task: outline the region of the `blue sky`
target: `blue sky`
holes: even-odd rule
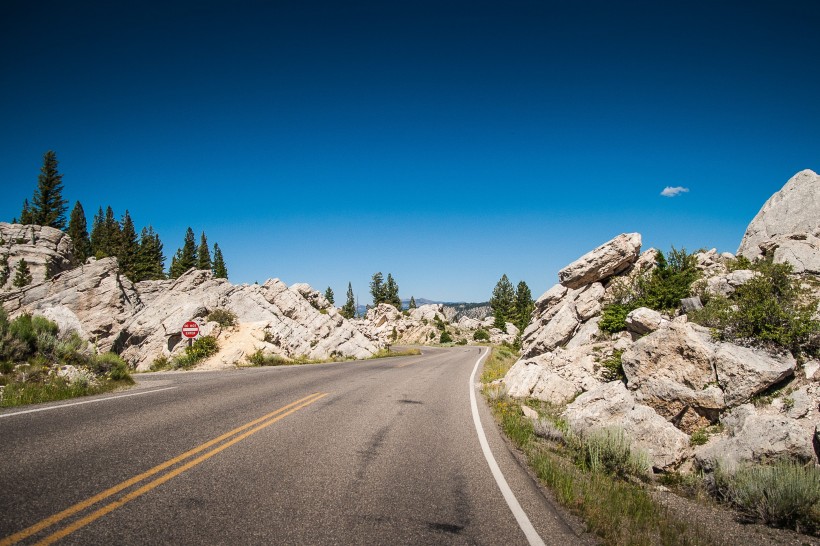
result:
[[[528,283],[536,297],[556,282],[559,268],[621,232],[639,231],[646,247],[736,250],[745,228],[767,198],[800,169],[820,170],[820,69],[820,4],[813,2],[433,2],[214,2],[36,2],[6,0],[0,25],[0,219],[10,221],[32,194],[45,150],[56,150],[68,200],[81,200],[89,220],[99,206],[111,205],[120,216],[127,208],[139,228],[150,223],[161,235],[169,261],[189,225],[223,248],[232,282],[262,282],[269,277],[333,288],[340,301],[350,280],[363,303],[374,271],[392,272],[403,295],[450,301],[485,301],[502,273]],[[688,188],[674,197],[660,196],[666,186]]]

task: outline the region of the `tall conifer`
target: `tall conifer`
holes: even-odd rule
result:
[[[137,255],[137,264],[135,270],[135,275],[138,281],[145,280],[157,280],[165,278],[164,269],[164,264],[165,258],[163,254],[163,246],[158,234],[154,232],[153,227],[149,226],[141,230],[139,249]]]
[[[38,180],[38,187],[34,194],[31,209],[31,219],[34,224],[53,227],[61,230],[65,228],[65,214],[67,210],[67,201],[62,198],[62,176],[57,169],[58,164],[55,152],[49,150],[44,154],[43,163]]]
[[[19,288],[28,285],[32,282],[32,276],[29,268],[27,263],[25,259],[21,259],[18,263],[13,281],[13,286]]]
[[[493,312],[495,322],[494,326],[506,332],[506,322],[514,320],[515,304],[515,291],[506,274],[503,274],[493,291],[492,296],[489,302]]]
[[[73,245],[75,262],[80,264],[84,263],[91,254],[91,244],[89,234],[87,230],[87,223],[83,208],[80,202],[76,201],[71,213],[66,233],[71,238]]]
[[[197,252],[198,265],[197,268],[201,270],[212,270],[212,261],[205,232],[203,231],[201,235],[200,242]]]
[[[136,229],[127,209],[123,216],[116,254],[119,264],[121,272],[131,280],[136,282],[137,255],[139,250],[139,243],[137,238]]]
[[[226,265],[223,256],[222,252],[217,243],[214,243],[214,257],[212,266],[212,270],[214,274],[214,277],[228,279],[228,273]]]
[[[352,289],[352,285],[350,282],[346,294],[346,302],[341,311],[342,316],[348,319],[350,319],[354,317],[356,313],[356,307],[354,293]]]

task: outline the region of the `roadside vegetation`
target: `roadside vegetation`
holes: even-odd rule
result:
[[[284,366],[314,364],[351,361],[355,359],[340,357],[322,360],[310,359],[304,356],[293,358],[288,358],[280,355],[272,354],[265,354],[262,350],[258,350],[247,357],[248,366]],[[417,348],[410,348],[398,350],[386,349],[386,347],[367,359],[370,360],[391,357],[412,356],[421,355],[421,350]]]
[[[179,370],[177,369],[189,370],[209,357],[215,354],[219,351],[219,346],[215,337],[211,336],[202,336],[193,341],[191,345],[186,347],[183,354],[177,355],[170,359],[164,355],[157,358],[153,361],[149,371]]]
[[[113,353],[99,354],[74,332],[66,334],[60,332],[57,324],[43,317],[23,314],[10,321],[4,309],[0,308],[0,408],[59,400],[105,392],[133,384],[127,365],[119,356]]]
[[[517,400],[507,396],[504,387],[498,383],[518,358],[517,352],[508,347],[494,347],[484,366],[482,376],[483,390],[496,419],[505,434],[522,453],[528,464],[545,486],[552,490],[558,502],[584,520],[589,530],[601,537],[605,544],[619,545],[658,544],[714,544],[698,522],[672,511],[651,494],[658,481],[683,496],[696,499],[702,503],[717,502],[735,510],[741,519],[816,535],[820,530],[820,470],[812,464],[786,460],[773,461],[769,464],[745,465],[731,471],[720,467],[711,476],[667,474],[654,477],[647,455],[633,449],[623,431],[616,427],[596,430],[585,435],[575,433],[561,415],[562,408],[534,399]],[[537,419],[525,417],[522,405],[536,411]],[[620,359],[613,358],[611,368],[613,375],[618,373]]]
[[[501,391],[490,388],[485,390],[488,395],[489,404],[504,433],[523,454],[527,462],[543,484],[551,490],[560,504],[583,519],[589,531],[599,536],[605,544],[620,545],[671,544],[711,544],[696,527],[677,517],[653,498],[645,483],[649,481],[651,471],[646,455],[632,450],[628,440],[619,428],[603,429],[586,436],[574,434],[562,418],[557,407],[532,399],[523,402],[538,413],[538,420],[524,417],[521,407],[522,401],[509,398]]]

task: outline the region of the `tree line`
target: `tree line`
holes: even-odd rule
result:
[[[24,200],[19,220],[15,218],[12,223],[46,226],[62,230],[72,239],[76,264],[82,264],[89,258],[116,257],[122,273],[134,282],[178,277],[191,268],[211,270],[216,278],[228,278],[228,273],[222,252],[218,244],[214,243],[212,255],[204,230],[201,234],[199,245],[196,244],[194,231],[188,226],[183,244],[172,257],[169,270],[165,272],[165,259],[162,241],[151,225],[142,228],[139,236],[128,209],[118,221],[111,206],[99,208],[93,219],[90,234],[84,209],[80,201],[76,202],[66,223],[67,202],[63,197],[63,176],[58,170],[58,163],[55,151],[46,151],[36,187],[31,202]],[[25,275],[19,272],[13,283],[26,281]],[[0,258],[0,278],[3,273],[3,263],[7,264],[7,256]],[[27,269],[27,265],[22,259],[17,267]],[[31,282],[29,273],[28,280],[24,285]]]

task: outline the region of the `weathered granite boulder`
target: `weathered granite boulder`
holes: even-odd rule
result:
[[[628,386],[639,402],[649,405],[665,418],[676,423],[683,430],[689,432],[717,420],[719,411],[725,407],[724,394],[718,386],[717,377],[712,363],[713,347],[708,338],[709,333],[700,331],[690,324],[669,323],[669,327],[660,329],[640,339],[622,354],[622,363]]]
[[[808,461],[820,462],[814,443],[815,436],[820,418],[818,407],[818,391],[805,388],[804,397],[810,402],[805,405],[803,416],[797,418],[783,410],[784,402],[758,408],[751,404],[745,404],[737,407],[726,413],[721,420],[725,431],[695,451],[695,462],[701,469],[712,470],[718,461],[731,467],[739,463],[770,460],[774,458],[786,456]]]
[[[579,288],[595,282],[604,280],[629,268],[637,260],[641,246],[641,236],[637,233],[629,233],[620,235],[591,251],[559,271],[559,282],[567,288]]]
[[[457,326],[462,329],[469,330],[476,330],[482,327],[481,321],[466,316],[462,316],[458,321]]]
[[[707,279],[705,291],[707,294],[716,295],[727,297],[734,293],[737,288],[745,284],[760,273],[749,270],[737,270],[729,273],[716,275]]]
[[[632,393],[619,380],[602,384],[596,389],[583,393],[565,408],[564,414],[572,430],[583,433],[597,428],[618,426],[622,428],[627,436],[632,440],[633,447],[645,451],[649,456],[654,468],[665,470],[673,469],[680,465],[689,454],[689,436],[676,428],[658,414],[651,408],[636,401]]]
[[[777,192],[770,197],[748,226],[740,245],[737,254],[752,260],[762,256],[766,251],[771,252],[776,246],[775,261],[793,263],[794,267],[820,274],[820,266],[814,269],[817,254],[816,250],[820,241],[820,176],[810,170],[803,170],[795,175]]]
[[[5,283],[0,286],[0,291],[13,289],[12,283],[15,271],[20,261],[24,259],[31,273],[33,285],[40,282],[52,275],[74,268],[73,244],[70,238],[61,230],[45,226],[33,225],[11,224],[4,222],[0,222],[0,257],[5,257],[9,266],[10,274]]]
[[[660,328],[664,323],[668,323],[659,312],[645,307],[640,307],[629,312],[625,320],[628,330],[639,335],[647,334]]]
[[[761,351],[726,343],[719,343],[713,354],[713,360],[719,385],[723,391],[726,405],[730,407],[747,401],[753,396],[786,379],[793,376],[797,363],[790,353],[775,357]]]

